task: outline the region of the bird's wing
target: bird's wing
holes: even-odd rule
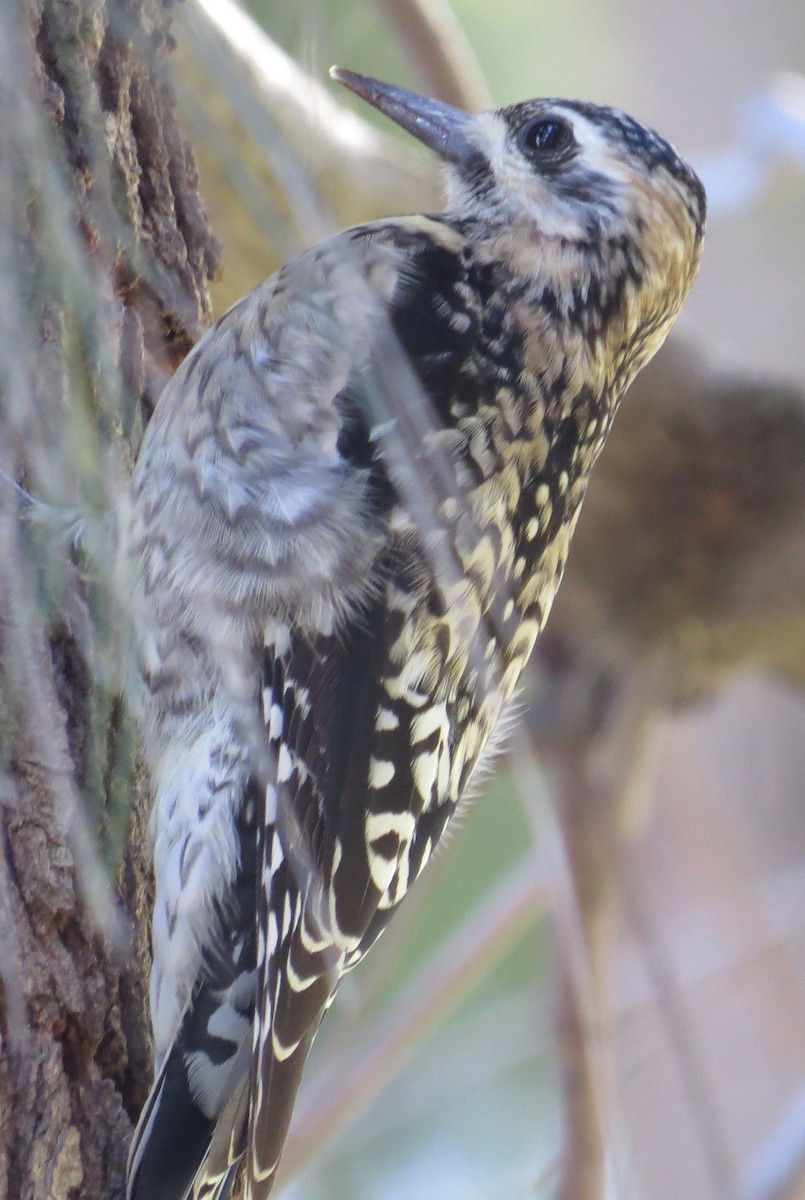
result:
[[[343,492],[360,480],[362,518],[382,530],[367,572],[358,563],[361,530],[351,534],[359,581],[352,598],[323,632],[301,593],[270,622],[262,671],[262,720],[250,731],[255,769],[237,807],[238,869],[214,894],[214,937],[199,961],[190,999],[142,1119],[132,1156],[130,1200],[225,1196],[234,1162],[246,1151],[252,1200],[262,1200],[272,1185],[306,1054],[338,979],[375,939],[437,843],[481,748],[484,733],[469,717],[482,683],[467,688],[466,635],[451,637],[451,620],[462,615],[458,594],[449,613],[442,588],[430,586],[415,504],[425,496],[424,520],[455,492],[450,455],[422,450],[431,432],[446,420],[456,384],[455,371],[467,358],[476,330],[455,293],[455,232],[417,219],[350,233],[365,281],[367,256],[374,264],[371,305],[383,308],[380,325],[333,276],[356,268],[337,238],[330,257],[311,251],[291,282],[280,274],[252,299],[254,330],[234,310],[212,336],[241,346],[201,347],[157,414],[150,454],[169,436],[178,405],[193,403],[192,380],[219,405],[214,428],[202,404],[192,445],[202,455],[211,497],[229,496],[225,536],[240,539],[218,547],[231,589],[233,571],[273,578],[269,564],[258,560],[263,540],[271,541],[282,505],[300,510],[321,492],[325,468],[333,479],[332,511]],[[316,555],[305,533],[333,515],[306,512],[288,547],[315,565]],[[286,427],[271,439],[272,411],[312,400],[292,437]],[[287,449],[288,437],[299,447],[309,438],[335,461],[315,464]],[[402,507],[415,512],[399,522],[399,474],[420,460]],[[222,357],[233,371],[249,370],[254,380],[251,392],[239,375],[216,377]],[[373,425],[402,428],[391,448],[376,438]],[[188,573],[209,588],[219,561]],[[471,370],[462,387],[463,404],[478,407]],[[167,522],[182,519],[166,496],[159,514]],[[291,486],[272,508],[265,496]]]
[[[182,1101],[188,1117],[180,1143],[195,1138],[187,1165],[205,1159],[194,1181],[192,1196],[216,1198],[245,1149],[250,1200],[263,1200],[273,1184],[304,1063],[322,1016],[343,972],[355,964],[377,937],[430,856],[463,790],[477,751],[454,736],[457,707],[470,705],[470,696],[452,681],[440,633],[415,645],[406,638],[407,622],[420,600],[420,570],[406,545],[394,544],[379,567],[375,596],[334,635],[312,635],[296,631],[266,646],[262,671],[262,713],[266,736],[265,770],[251,780],[250,795],[256,796],[257,943],[255,957],[239,967],[256,965],[256,987],[247,994],[254,1017],[253,1037],[223,1029],[224,1015],[218,1010],[225,981],[235,973],[234,956],[222,949],[215,958],[215,976],[199,987],[163,1070],[165,1094],[158,1094],[174,1124]],[[251,1059],[249,1131],[243,1101],[247,1052]],[[254,941],[236,939],[242,959],[255,951]],[[211,1117],[201,1120],[199,1100],[207,1103]],[[172,1147],[176,1163],[181,1145]]]
[[[366,951],[423,866],[451,811],[460,785],[451,790],[450,690],[441,686],[438,650],[422,647],[420,663],[397,659],[404,606],[413,603],[412,581],[403,549],[397,547],[381,565],[381,593],[337,635],[312,637],[296,632],[280,653],[267,646],[264,673],[264,712],[277,762],[276,782],[267,785],[258,926],[266,931],[258,950],[258,988],[247,1173],[255,1200],[268,1194],[280,1156],[305,1058],[326,1006],[342,974]]]
[[[343,609],[365,592],[365,578],[382,544],[385,531],[373,512],[374,498],[353,432],[357,415],[358,437],[409,412],[411,393],[422,385],[406,354],[406,339],[428,379],[449,369],[448,359],[472,340],[472,328],[451,329],[446,298],[421,287],[430,269],[431,248],[442,238],[441,257],[450,260],[449,242],[460,240],[453,229],[434,220],[412,219],[362,227],[342,234],[298,257],[225,314],[190,354],[164,392],[147,429],[132,484],[135,514],[132,542],[143,550],[133,561],[132,591],[143,574],[145,590],[161,583],[169,557],[171,597],[195,635],[213,641],[210,625],[244,613],[254,618],[281,612],[301,625],[316,618],[310,603]],[[426,404],[404,445],[416,447],[429,423],[441,415]],[[348,397],[360,399],[361,413],[345,412]],[[416,322],[417,296],[428,297]],[[151,482],[156,476],[165,484],[155,496]],[[399,336],[394,327],[397,311],[401,322]]]

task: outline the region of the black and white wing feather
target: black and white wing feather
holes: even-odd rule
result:
[[[395,354],[431,410],[448,405],[446,359],[464,355],[469,319],[452,328],[442,317],[447,298],[427,293],[433,318],[424,332],[411,318],[411,295],[438,266],[446,275],[456,233],[421,219],[359,230],[309,260],[296,281],[281,273],[265,290],[248,369],[253,379],[252,405],[244,410],[242,378],[230,383],[238,405],[200,354],[185,367],[216,400],[215,444],[203,472],[220,493],[227,471],[239,471],[229,502],[240,518],[203,581],[212,591],[222,560],[234,578],[264,575],[263,642],[244,660],[261,686],[240,689],[241,721],[224,722],[218,739],[190,737],[184,756],[192,771],[173,763],[168,783],[157,784],[162,861],[175,864],[158,878],[155,917],[155,1022],[164,1059],[131,1152],[130,1200],[224,1197],[239,1159],[244,1158],[250,1200],[261,1200],[272,1187],[305,1057],[339,978],[371,946],[429,857],[465,785],[494,713],[474,721],[478,680],[468,681],[466,636],[454,637],[457,613],[477,624],[482,612],[454,596],[452,612],[428,564],[428,557],[372,423],[395,426],[395,395],[382,394],[367,332]],[[324,358],[317,375],[340,385],[314,438],[316,456],[329,443],[330,520],[341,520],[339,487],[352,498],[356,528],[331,566],[333,595],[308,603],[320,555],[304,453],[285,449],[260,426],[259,404],[276,410],[284,387],[301,383],[286,323],[319,336]],[[340,330],[338,272],[356,275],[351,253],[375,266],[360,277],[377,310],[362,330]],[[203,844],[192,815],[222,806],[232,847],[220,860]],[[273,574],[258,542],[282,516],[282,497],[298,519]],[[188,916],[181,905],[200,861],[209,875],[198,887],[198,907]],[[189,955],[181,940],[181,921],[200,929],[204,935]],[[413,485],[447,498],[437,472]],[[221,777],[228,744],[250,745]],[[214,708],[227,684],[226,672],[202,699]],[[176,797],[170,790],[179,777],[195,785],[194,795]],[[413,460],[423,452],[409,429],[401,447]],[[191,723],[195,714],[182,695],[174,719]],[[293,557],[300,558],[298,597],[293,592]],[[194,634],[187,633],[181,653],[195,652]],[[312,434],[300,417],[299,445]],[[230,337],[225,317],[213,336]],[[174,416],[169,396],[161,420]],[[474,402],[466,387],[461,403]]]

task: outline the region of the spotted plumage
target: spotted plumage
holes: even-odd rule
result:
[[[129,1200],[223,1199],[240,1168],[249,1200],[264,1200],[273,1185],[305,1057],[340,978],[371,946],[426,864],[463,796],[550,610],[587,482],[623,389],[663,339],[695,275],[703,230],[704,198],[699,181],[665,141],[616,110],[558,100],[534,101],[475,117],[361,76],[341,71],[337,77],[435,150],[447,164],[448,203],[444,214],[385,220],[348,231],[296,258],[223,317],[190,354],[156,407],[120,518],[118,581],[136,633],[131,685],[155,791],[152,830],[156,881],[151,998],[157,1075],[131,1151]]]

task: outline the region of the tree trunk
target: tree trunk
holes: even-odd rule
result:
[[[165,375],[182,359],[210,316],[206,287],[218,255],[199,202],[194,160],[179,131],[164,64],[171,42],[163,0],[4,0],[0,20],[0,467],[38,497],[103,512],[120,488]],[[150,879],[141,855],[147,796],[132,767],[132,740],[108,671],[104,588],[72,565],[57,512],[25,502],[8,478],[0,478],[0,1006],[0,1196],[15,1200],[107,1200],[123,1196],[127,1140],[151,1073],[146,990],[146,921],[139,921],[136,941],[128,917],[146,906]],[[132,835],[125,856],[126,822],[132,796]],[[119,892],[108,882],[118,872]]]

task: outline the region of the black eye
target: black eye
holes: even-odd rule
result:
[[[569,122],[557,117],[541,117],[525,125],[518,134],[518,145],[527,156],[537,161],[554,160],[564,156],[576,145],[572,127]]]

